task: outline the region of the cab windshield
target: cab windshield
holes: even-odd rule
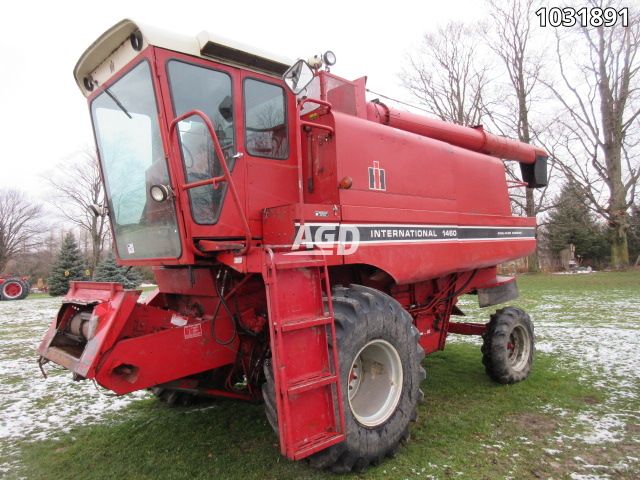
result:
[[[150,187],[155,184],[169,185],[169,179],[158,120],[158,114],[149,64],[144,60],[103,92],[92,102],[91,111],[105,181],[110,213],[118,254],[121,259],[164,258],[176,258],[182,253],[174,203],[171,199],[161,202],[154,201],[149,194]]]

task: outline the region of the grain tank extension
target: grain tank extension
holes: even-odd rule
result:
[[[421,362],[425,355],[443,349],[449,334],[483,335],[482,359],[487,373],[499,383],[514,383],[527,377],[533,357],[533,326],[527,313],[514,307],[501,307],[485,325],[453,320],[463,313],[457,303],[461,295],[473,294],[484,308],[510,301],[517,296],[516,279],[497,275],[497,264],[529,255],[535,248],[535,218],[512,216],[503,160],[520,162],[523,183],[534,188],[546,185],[546,153],[536,147],[489,134],[480,127],[467,128],[400,111],[365,97],[365,77],[350,82],[328,71],[336,59],[331,52],[297,63],[204,32],[195,37],[178,36],[125,19],[103,34],[83,53],[74,70],[75,80],[89,103],[107,201],[92,210],[109,217],[119,264],[152,266],[158,288],[147,298],[116,283],[73,282],[39,348],[41,366],[50,361],[70,370],[75,380],[93,380],[119,395],[147,388],[168,404],[187,403],[198,395],[264,402],[266,415],[279,438],[281,453],[292,460],[307,458],[313,467],[344,471],[359,470],[394,453],[414,422],[425,375]]]

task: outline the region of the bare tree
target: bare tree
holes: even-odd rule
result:
[[[509,81],[507,91],[511,91],[502,101],[504,114],[499,114],[497,107],[488,112],[494,126],[502,135],[515,136],[524,143],[531,143],[535,137],[531,119],[532,104],[536,88],[540,86],[539,81],[542,68],[541,58],[532,48],[532,22],[535,18],[535,0],[515,0],[506,3],[494,0],[487,0],[492,19],[493,19],[491,33],[486,36],[488,45],[505,67]],[[526,188],[522,203],[517,195],[512,195],[512,200],[520,204],[526,216],[534,217],[543,210],[546,188],[535,197],[535,189]],[[539,265],[537,249],[527,259],[529,271],[539,271]],[[509,175],[517,179],[513,169],[508,169]]]
[[[0,189],[0,272],[2,272],[11,258],[15,256],[20,252],[26,250],[34,245],[41,230],[39,223],[42,212],[41,205],[32,204],[22,192],[11,189]]]
[[[478,28],[471,27],[458,22],[451,22],[434,34],[425,34],[422,46],[417,54],[409,57],[409,68],[404,71],[401,78],[404,85],[427,109],[441,119],[463,125],[473,126],[480,124],[483,112],[485,108],[483,95],[488,79],[489,66],[478,61],[480,32]]]
[[[103,187],[97,155],[92,151],[87,149],[59,164],[46,180],[53,187],[54,195],[52,203],[62,217],[88,234],[91,245],[91,255],[88,267],[93,271],[99,262],[103,251],[108,242],[109,232],[107,216],[96,216],[88,209],[92,205],[102,205],[105,200]]]
[[[627,234],[629,225],[627,213],[633,202],[640,177],[639,153],[640,121],[640,62],[637,55],[640,41],[640,26],[636,12],[629,13],[630,26],[624,28],[619,21],[614,27],[593,27],[556,31],[556,45],[560,82],[554,84],[545,80],[546,85],[564,107],[566,114],[561,123],[564,128],[560,143],[564,146],[562,169],[569,179],[578,185],[591,209],[599,214],[608,222],[611,242],[611,264],[616,268],[623,268],[629,265]],[[601,2],[591,1],[592,6],[602,7]]]

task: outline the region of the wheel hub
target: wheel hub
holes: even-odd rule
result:
[[[388,341],[378,339],[369,342],[358,352],[350,368],[348,382],[348,395],[350,408],[357,421],[365,426],[374,427],[383,423],[392,415],[396,408],[402,392],[403,374],[402,364],[397,351]]]
[[[19,297],[22,293],[22,286],[16,282],[10,281],[4,286],[3,291],[5,297],[12,299]]]
[[[530,335],[527,329],[520,325],[516,325],[513,329],[510,335],[508,345],[507,343],[508,359],[513,369],[519,371],[526,367],[530,354],[531,343],[530,339]]]

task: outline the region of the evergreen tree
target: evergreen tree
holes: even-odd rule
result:
[[[69,288],[69,282],[73,280],[84,280],[85,263],[74,237],[70,231],[65,237],[57,258],[53,266],[48,280],[49,294],[55,296],[66,294]]]
[[[112,253],[110,252],[102,262],[98,264],[94,274],[94,281],[107,282],[115,282],[123,284],[125,288],[130,289],[139,286],[142,280],[140,273],[134,268],[124,267],[118,266]]]
[[[604,227],[598,224],[576,188],[568,182],[563,187],[555,201],[556,206],[550,215],[547,227],[547,232],[550,249],[556,254],[571,244],[575,246],[575,257],[585,260],[590,260],[596,263],[603,262],[607,259],[610,247]]]

